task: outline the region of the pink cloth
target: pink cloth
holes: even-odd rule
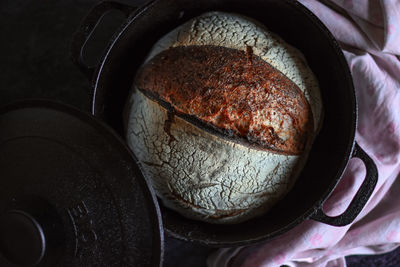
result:
[[[311,220],[306,221],[283,235],[269,242],[247,247],[221,249],[208,258],[208,267],[234,266],[244,266],[248,267],[285,265],[292,266],[346,266],[344,256],[354,254],[374,254],[386,252],[395,249],[400,243],[400,180],[398,176],[400,168],[400,37],[400,0],[340,0],[322,1],[327,4],[314,0],[299,0],[303,4],[319,17],[339,41],[352,72],[359,105],[359,119],[356,140],[378,166],[379,180],[373,195],[353,224],[345,227],[334,227]],[[344,211],[355,194],[364,178],[365,168],[360,160],[352,158],[339,184],[330,198],[325,202],[324,209],[328,215],[337,215]]]

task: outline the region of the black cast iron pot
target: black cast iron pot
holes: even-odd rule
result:
[[[357,125],[357,102],[350,72],[337,41],[319,19],[297,1],[281,0],[153,0],[140,7],[135,8],[114,2],[103,2],[92,9],[75,35],[72,46],[72,56],[74,61],[93,83],[92,113],[106,122],[124,136],[122,115],[124,106],[136,72],[154,43],[165,34],[186,21],[205,12],[214,10],[239,13],[258,20],[289,43],[301,50],[319,81],[325,113],[323,126],[314,143],[306,165],[292,190],[271,211],[260,217],[235,225],[215,225],[188,219],[171,210],[161,206],[164,227],[169,234],[179,239],[199,242],[206,245],[219,246],[245,245],[272,238],[284,233],[304,221],[310,219],[334,226],[343,226],[352,223],[371,196],[377,181],[377,169],[374,163],[355,142],[355,132]],[[340,180],[349,160],[354,157],[359,158],[364,162],[367,170],[365,179],[350,205],[344,213],[335,217],[329,217],[323,211],[322,206]],[[114,35],[99,65],[94,67],[89,67],[84,64],[82,58],[82,49],[102,16],[109,11],[116,9],[122,11],[127,17],[125,22]]]

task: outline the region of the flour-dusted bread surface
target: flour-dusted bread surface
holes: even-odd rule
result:
[[[140,162],[143,173],[151,182],[157,194],[166,206],[179,212],[187,217],[213,223],[238,223],[265,212],[289,191],[305,162],[311,143],[321,124],[322,110],[321,100],[317,81],[300,53],[264,28],[239,15],[216,12],[209,12],[188,22],[166,35],[154,46],[142,68],[137,74],[130,98],[127,104],[125,118],[128,143]]]
[[[291,181],[287,179],[291,174],[298,161],[298,157],[280,155],[250,148],[246,146],[229,141],[202,130],[176,115],[168,134],[165,130],[165,123],[168,119],[167,110],[163,108],[157,103],[151,100],[138,90],[134,90],[130,103],[133,108],[130,114],[137,114],[130,117],[130,123],[128,135],[128,142],[140,161],[145,176],[151,178],[152,185],[165,205],[180,212],[186,216],[211,222],[237,222],[256,215],[272,206],[289,188]],[[172,135],[175,141],[170,141]]]

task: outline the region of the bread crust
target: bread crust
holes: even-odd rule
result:
[[[290,190],[304,165],[313,139],[322,123],[322,104],[317,81],[300,53],[281,39],[247,18],[238,15],[219,12],[209,12],[191,20],[169,33],[155,44],[144,63],[146,67],[168,51],[178,51],[174,60],[155,64],[145,76],[144,72],[138,74],[126,107],[125,117],[127,142],[137,157],[144,175],[151,183],[164,205],[189,218],[217,224],[239,223],[266,212]],[[272,136],[265,133],[264,140],[252,130],[250,120],[238,115],[226,114],[219,107],[231,108],[247,97],[224,94],[229,77],[210,80],[213,90],[204,91],[203,85],[208,85],[205,79],[196,78],[192,84],[185,87],[185,82],[192,71],[182,69],[189,67],[178,56],[182,51],[191,52],[198,46],[205,46],[202,52],[223,54],[228,51],[227,59],[237,58],[226,62],[232,76],[236,72],[235,64],[244,69],[235,81],[246,82],[245,75],[250,74],[257,80],[260,76],[252,64],[270,68],[272,75],[279,78],[275,85],[283,87],[283,91],[275,92],[271,102],[291,109],[283,111],[277,107],[268,106],[268,110],[295,117],[296,124],[288,122],[280,131],[281,120],[254,116],[264,107],[255,105],[239,104],[235,108],[252,114],[254,121],[264,119],[274,130],[278,137],[287,141],[285,146],[274,142]],[[216,61],[209,66],[217,66],[212,72],[224,75]],[[202,75],[209,75],[203,66],[195,69]],[[242,131],[246,120],[250,126]],[[259,86],[267,91],[272,87]],[[170,80],[175,77],[180,78],[175,82]],[[156,69],[166,67],[174,69]],[[301,147],[305,139],[306,146]],[[261,77],[259,83],[265,82]],[[197,88],[196,83],[203,84]],[[237,116],[241,119],[235,123]]]
[[[311,109],[303,93],[298,86],[280,72],[259,57],[252,54],[251,49],[246,52],[229,48],[203,45],[205,46],[179,46],[162,51],[145,64],[137,76],[136,83],[138,88],[157,101],[164,102],[172,107],[172,112],[183,117],[191,116],[193,120],[197,120],[198,127],[206,127],[220,133],[222,138],[241,141],[258,149],[264,149],[284,154],[300,155],[312,136],[313,126],[313,121]]]

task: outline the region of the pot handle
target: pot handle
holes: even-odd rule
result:
[[[340,215],[332,217],[326,215],[323,211],[321,206],[310,218],[317,221],[334,226],[344,226],[349,224],[353,222],[362,210],[372,194],[374,190],[378,180],[378,173],[377,168],[375,164],[371,158],[365,153],[357,143],[355,143],[355,147],[352,156],[360,159],[364,162],[366,169],[366,176],[361,186],[346,210]]]
[[[75,33],[72,40],[71,47],[70,55],[73,62],[87,77],[90,81],[93,77],[93,74],[97,66],[89,66],[85,64],[82,55],[84,46],[90,38],[95,29],[98,25],[102,17],[110,11],[113,10],[119,10],[128,18],[130,15],[137,7],[134,7],[117,2],[113,1],[104,1],[93,7],[86,16],[81,23],[78,29]]]

